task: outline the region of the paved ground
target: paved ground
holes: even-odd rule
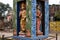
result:
[[[13,36],[13,33],[11,32],[12,33],[8,32],[0,32],[0,36],[1,38],[3,34],[5,36],[3,37],[8,37]]]
[[[0,32],[0,36],[1,38],[3,34],[5,36],[3,37],[8,37],[13,36],[13,33],[11,32],[12,33],[8,32]],[[50,33],[48,38],[44,40],[56,40],[56,33]],[[57,37],[57,40],[60,40],[60,32]]]
[[[49,37],[46,39],[44,40],[56,40],[56,34],[54,33],[49,34]],[[57,35],[57,40],[60,40],[60,34]]]

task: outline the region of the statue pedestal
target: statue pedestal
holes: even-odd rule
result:
[[[25,37],[27,35],[25,33],[21,32],[19,32],[19,36]]]

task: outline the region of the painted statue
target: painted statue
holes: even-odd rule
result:
[[[25,32],[26,22],[26,4],[22,2],[20,8],[19,17],[20,15],[20,30],[21,28],[20,32],[24,33]]]
[[[30,30],[26,29],[26,3],[22,2],[20,8],[19,17],[20,15],[20,30],[19,34],[23,35],[21,36],[31,37],[30,32]],[[28,26],[27,25],[27,27],[28,27]]]
[[[42,13],[39,5],[37,5],[36,8],[36,31],[37,29],[36,34],[38,35],[42,35],[44,33],[40,31],[41,21],[42,17]]]

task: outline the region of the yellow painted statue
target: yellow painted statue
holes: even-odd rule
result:
[[[19,15],[20,17],[20,30],[21,28],[20,32],[25,32],[26,22],[26,4],[25,3],[21,3]]]

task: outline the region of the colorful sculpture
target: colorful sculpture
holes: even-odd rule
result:
[[[42,14],[39,4],[38,6],[37,4],[36,9],[36,34],[38,35],[42,35],[43,33],[42,31],[41,33],[40,27],[42,23],[41,24]]]
[[[48,26],[49,25],[49,21],[48,20],[49,20],[49,13],[48,13],[48,2],[47,1],[41,1],[41,0],[38,0],[38,2],[37,2],[37,0],[26,0],[26,1],[25,0],[20,0],[21,3],[17,2],[17,33],[21,39],[23,40],[25,37],[27,40],[31,38],[32,39],[38,38],[39,39],[39,38],[48,37],[48,29],[49,27]],[[40,7],[40,4],[38,4],[38,2],[40,3],[41,2],[41,7]],[[41,11],[41,7],[42,7],[42,11]],[[24,1],[24,2],[21,2],[21,1]],[[27,37],[30,37],[30,38],[27,38]],[[20,16],[18,17],[18,15]],[[21,35],[22,33],[23,35]],[[21,38],[22,36],[23,38]],[[19,7],[20,4],[20,7]],[[43,25],[43,24],[45,24]],[[19,10],[20,9],[20,10]],[[20,18],[20,19],[19,19]],[[20,21],[20,22],[19,21]],[[20,24],[19,24],[20,23]],[[42,25],[42,26],[41,26]],[[42,27],[42,28],[41,27]],[[42,35],[42,36],[41,36]]]
[[[21,29],[20,33],[25,33],[26,29],[26,3],[22,2],[20,6],[20,10],[19,14],[20,20],[20,24],[21,28],[19,29]]]

